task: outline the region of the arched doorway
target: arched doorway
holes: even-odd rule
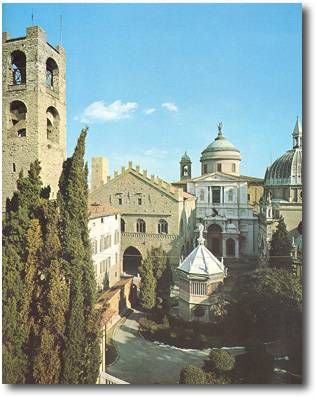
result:
[[[212,253],[214,255],[218,257],[222,257],[222,230],[220,226],[216,224],[213,224],[208,227],[207,232],[208,232],[207,237],[207,244],[208,248]]]
[[[127,274],[135,276],[139,273],[138,269],[141,264],[142,257],[141,254],[138,249],[132,246],[130,246],[124,251],[123,258],[123,271]]]
[[[235,257],[235,243],[234,239],[230,238],[226,240],[226,255],[229,257]]]

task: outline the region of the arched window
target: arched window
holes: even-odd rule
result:
[[[146,231],[146,224],[144,220],[142,219],[138,219],[136,225],[136,231],[140,233],[145,233]]]
[[[124,219],[121,218],[121,232],[125,232],[125,223]]]
[[[46,112],[47,122],[47,139],[53,142],[58,143],[59,141],[59,130],[60,118],[57,110],[52,106],[48,107]]]
[[[14,85],[18,85],[25,84],[26,82],[26,57],[24,52],[18,50],[11,53],[11,62],[12,80],[12,84]]]
[[[234,239],[230,238],[228,240],[227,238],[226,245],[226,252],[227,256],[231,257],[235,257],[235,243]]]
[[[167,221],[166,221],[162,219],[160,219],[158,225],[158,233],[163,234],[168,234],[168,225]]]
[[[57,84],[58,78],[57,80],[58,72],[58,68],[57,64],[52,58],[48,58],[46,62],[46,86],[50,88],[57,88]]]
[[[11,136],[24,137],[26,136],[26,120],[27,110],[26,106],[23,102],[19,101],[14,101],[10,103],[10,122],[9,127],[11,131]]]

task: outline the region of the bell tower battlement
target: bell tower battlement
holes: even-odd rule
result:
[[[17,38],[10,38],[9,33],[5,32],[2,37],[3,49],[3,63],[2,67],[3,75],[2,93],[3,103],[2,139],[3,147],[3,168],[2,172],[3,182],[3,206],[5,206],[6,198],[11,197],[16,188],[16,182],[21,168],[26,176],[30,163],[39,158],[42,167],[41,175],[44,185],[51,185],[51,197],[55,199],[58,189],[58,183],[62,168],[62,164],[66,156],[66,56],[64,48],[58,45],[54,47],[48,43],[45,31],[37,26],[28,27],[26,36]]]

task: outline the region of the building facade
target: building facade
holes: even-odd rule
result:
[[[117,282],[119,281],[122,273],[120,249],[121,243],[121,236],[120,227],[121,223],[120,212],[119,210],[108,205],[103,204],[91,203],[89,206],[89,223],[88,221],[89,232],[92,248],[92,256],[97,286],[99,290],[110,288]]]
[[[95,191],[90,193],[90,200],[112,205],[120,209],[121,213],[121,231],[122,235],[121,246],[121,252],[123,259],[123,271],[129,274],[137,275],[141,259],[146,257],[148,250],[152,247],[162,247],[167,253],[171,264],[175,267],[179,265],[180,258],[192,248],[192,241],[195,218],[195,197],[176,188],[170,184],[153,175],[148,176],[146,169],[141,172],[139,166],[134,167],[130,161],[128,167],[122,167],[121,173],[115,172],[113,178],[109,177],[107,183]]]
[[[260,203],[260,209],[259,220],[260,218],[259,243],[260,255],[263,261],[266,261],[269,256],[270,245],[273,233],[276,229],[281,216],[284,220],[291,240],[298,240],[295,245],[302,246],[301,228],[302,218],[303,192],[302,155],[303,131],[298,117],[292,134],[293,144],[292,149],[287,151],[267,168],[264,181],[264,193]]]
[[[3,105],[2,145],[3,155],[2,163],[3,197],[3,205],[16,189],[16,183],[19,173],[23,169],[25,175],[29,169],[30,163],[37,159],[41,162],[41,175],[44,185],[51,185],[51,197],[55,199],[58,189],[58,183],[62,168],[62,164],[66,156],[66,57],[64,48],[58,45],[54,47],[47,42],[46,33],[38,26],[28,27],[26,37],[10,38],[9,33],[3,33],[3,82],[2,91]]]

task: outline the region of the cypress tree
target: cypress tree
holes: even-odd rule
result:
[[[73,155],[65,161],[59,183],[59,189],[58,200],[61,217],[60,234],[61,238],[63,259],[68,263],[67,274],[67,280],[69,284],[69,310],[67,314],[65,347],[63,357],[63,367],[62,382],[67,384],[90,383],[95,383],[98,375],[100,361],[99,338],[99,317],[95,308],[96,298],[96,287],[91,256],[91,250],[88,231],[88,198],[87,167],[84,162],[85,140],[88,130],[83,128]]]
[[[281,217],[276,230],[272,236],[270,252],[270,264],[273,266],[290,266],[292,261],[291,260],[291,244],[283,217]]]
[[[28,375],[28,358],[25,349],[25,344],[29,337],[28,332],[29,329],[23,321],[21,314],[21,308],[24,303],[25,279],[25,266],[27,259],[27,245],[28,231],[31,226],[31,222],[34,217],[41,199],[42,189],[42,183],[40,177],[40,163],[36,161],[30,165],[30,169],[27,177],[23,177],[23,172],[20,173],[17,183],[17,189],[12,198],[7,200],[6,211],[3,218],[3,265],[2,269],[3,279],[2,289],[3,307],[3,382],[13,384],[26,382]]]
[[[14,194],[12,199],[7,201],[7,209],[4,217],[3,240],[3,382],[8,383],[59,383],[61,367],[61,350],[63,346],[65,318],[68,294],[64,272],[65,264],[61,259],[61,246],[59,240],[59,215],[56,204],[48,201],[50,188],[42,188],[39,161],[31,163],[27,178],[20,174],[17,184],[17,190]]]
[[[157,283],[153,273],[153,266],[152,259],[149,252],[147,258],[144,260],[140,269],[141,278],[140,293],[140,301],[143,308],[149,310],[155,307],[156,303],[157,293],[156,291]]]
[[[172,273],[169,261],[166,253],[161,246],[159,248],[153,247],[147,253],[147,257],[140,269],[140,273],[142,277],[142,283],[144,283],[144,288],[146,288],[146,295],[148,300],[152,301],[153,299],[151,296],[149,300],[149,297],[151,294],[149,291],[149,287],[155,285],[154,292],[154,298],[155,304],[159,301],[165,301],[169,298],[172,279]],[[150,279],[153,277],[154,278],[154,282]],[[155,298],[159,298],[158,300]]]
[[[49,202],[43,209],[43,217],[45,221],[43,225],[44,233],[44,243],[42,255],[43,265],[40,275],[40,279],[44,285],[42,290],[41,297],[39,304],[41,314],[36,348],[34,348],[35,352],[35,356],[33,370],[33,376],[35,383],[44,384],[55,384],[60,382],[62,351],[64,347],[65,318],[68,307],[68,288],[64,272],[67,264],[61,257],[61,248],[58,231],[59,220],[59,216],[55,202]]]

